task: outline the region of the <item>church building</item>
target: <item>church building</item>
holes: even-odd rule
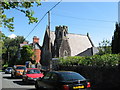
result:
[[[72,56],[91,56],[97,53],[98,51],[98,49],[94,47],[94,46],[89,36],[89,34],[85,35],[78,34],[68,33],[68,27],[66,26],[56,26],[55,29],[55,31],[50,31],[48,27],[47,26],[46,31],[44,37],[42,49],[42,54],[41,59],[42,57],[41,64],[46,66],[50,65],[50,60],[53,58],[65,57]]]

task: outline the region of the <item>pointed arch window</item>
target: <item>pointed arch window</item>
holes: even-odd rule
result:
[[[68,56],[68,53],[65,49],[64,54],[63,56],[66,57]]]
[[[59,37],[62,38],[62,32],[59,32]]]
[[[64,36],[66,37],[66,32],[64,32]]]

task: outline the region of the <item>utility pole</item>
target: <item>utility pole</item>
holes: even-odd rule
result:
[[[49,67],[50,72],[52,68],[52,57],[51,44],[50,31],[50,11],[48,11],[48,25],[49,37],[49,60],[50,58]]]
[[[48,31],[49,35],[48,36],[49,40],[48,44],[49,42],[48,46],[48,50],[49,56],[48,54],[49,60],[49,68],[50,72],[52,69],[52,53],[51,42],[50,29],[50,11],[56,7],[62,0],[60,1],[47,12],[48,16]]]
[[[50,54],[51,52],[51,44],[50,31],[50,11],[48,11],[48,27],[49,39],[49,48],[48,46],[49,49]]]
[[[50,11],[48,11],[48,27],[50,31]]]

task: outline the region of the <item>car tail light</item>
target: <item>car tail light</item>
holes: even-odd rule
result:
[[[63,85],[63,90],[69,90],[69,86],[67,85]]]
[[[90,82],[87,82],[87,88],[90,88],[91,86]]]

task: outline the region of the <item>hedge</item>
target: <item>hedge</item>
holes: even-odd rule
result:
[[[105,55],[100,55],[88,56],[84,57],[78,56],[71,57],[61,58],[59,60],[59,65],[63,65],[68,66],[73,65],[77,65],[92,66],[115,66],[119,65],[120,58],[120,54],[103,54]]]

